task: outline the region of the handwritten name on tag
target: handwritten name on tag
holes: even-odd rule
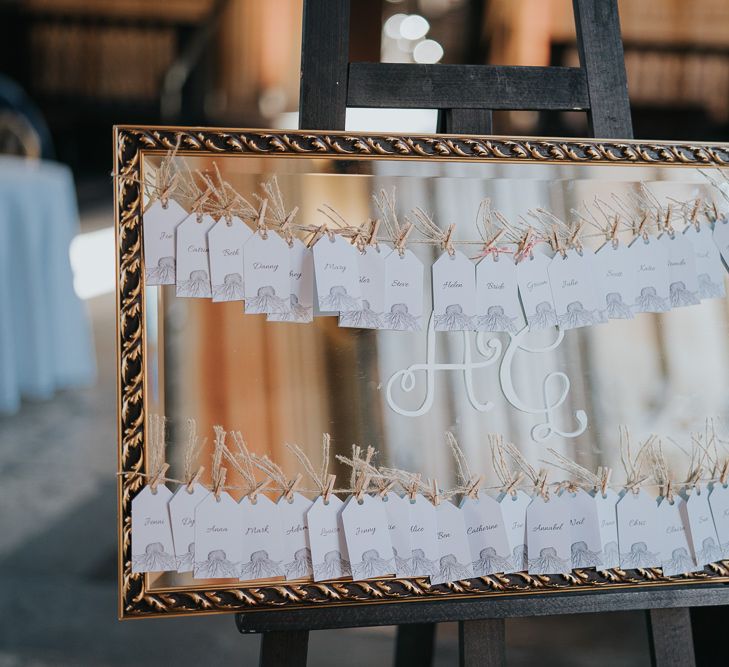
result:
[[[435,331],[466,331],[474,329],[473,316],[476,311],[476,297],[475,268],[472,262],[460,251],[454,250],[452,255],[444,251],[432,266],[433,305]]]
[[[490,254],[483,258],[476,266],[476,329],[483,331],[504,332],[515,334],[523,328],[526,323],[519,299],[519,291],[517,279],[517,268],[511,256],[502,256]]]
[[[367,246],[364,252],[358,253],[357,257],[361,295],[361,308],[349,311],[340,311],[339,326],[374,329],[381,328],[385,297],[384,274],[384,264],[385,252],[378,246]]]
[[[164,484],[157,484],[156,493],[147,485],[132,499],[132,528],[131,543],[133,572],[152,572],[173,571],[177,568],[168,508],[168,504],[173,494]]]
[[[166,209],[158,199],[143,213],[143,224],[145,281],[146,285],[162,285],[175,284],[176,272],[176,228],[189,215],[175,200],[169,200]]]
[[[683,494],[685,501],[680,508],[684,524],[688,529],[688,535],[691,548],[691,555],[698,568],[723,559],[723,553],[715,527],[709,502],[709,490],[696,487],[690,490],[686,490]]]
[[[712,512],[712,516],[717,533],[724,558],[729,558],[729,485],[724,485],[716,482],[712,484],[709,496],[709,502]]]
[[[315,582],[351,577],[351,567],[344,533],[342,529],[340,516],[344,503],[336,496],[330,495],[327,505],[321,495],[316,499],[307,515],[307,519],[309,527],[309,536]]]
[[[602,554],[602,567],[606,569],[620,567],[620,561],[616,507],[618,500],[618,495],[613,489],[606,489],[604,494],[600,491],[596,492],[594,499],[596,504],[598,524],[599,528]]]
[[[218,499],[211,493],[195,507],[195,564],[192,576],[197,579],[238,579],[240,565],[243,559],[243,541],[240,528],[240,505],[226,492],[220,492]]]
[[[645,240],[641,237],[636,237],[629,246],[630,252],[628,256],[635,267],[636,282],[635,283],[637,295],[633,308],[635,313],[646,312],[667,312],[670,308],[668,254],[665,247],[654,240]]]
[[[688,239],[694,250],[700,299],[717,298],[722,298],[726,295],[724,281],[725,271],[721,260],[721,256],[712,236],[711,229],[705,225],[699,226],[698,231],[694,225],[688,225],[683,235]]]
[[[528,567],[526,529],[526,515],[527,509],[531,502],[531,498],[519,489],[515,494],[508,493],[500,495],[498,499],[504,518],[504,523],[511,551],[511,559],[514,572],[526,571]]]
[[[288,311],[271,313],[267,317],[267,321],[284,321],[302,323],[307,323],[313,321],[313,294],[314,276],[313,255],[311,249],[307,248],[299,239],[294,239],[289,249],[289,298]]]
[[[519,295],[530,331],[540,330],[557,325],[557,317],[548,275],[548,271],[552,258],[536,250],[534,253],[518,262],[516,266]]]
[[[307,515],[314,502],[297,492],[291,495],[290,501],[284,496],[278,502],[278,510],[282,533],[282,544],[283,568],[287,580],[307,579],[313,577],[313,570],[311,550],[309,544],[309,533]]]
[[[578,489],[575,493],[566,490],[561,496],[563,505],[563,514],[568,525],[570,534],[570,544],[571,568],[598,568],[603,567],[603,559],[601,537],[598,516],[597,505],[594,497],[582,489]]]
[[[288,312],[290,302],[289,247],[282,237],[270,230],[265,239],[258,233],[253,234],[243,247],[244,274],[245,312],[251,314],[279,314]]]
[[[171,499],[168,506],[170,517],[176,560],[177,572],[190,572],[194,570],[195,554],[195,508],[210,492],[202,484],[194,483],[190,489],[187,484],[180,486]]]
[[[353,495],[348,498],[341,512],[341,519],[345,534],[353,579],[360,580],[392,575],[395,571],[393,550],[385,507],[380,498],[364,494],[359,502]]]
[[[349,241],[335,234],[332,240],[325,234],[313,245],[313,253],[319,309],[324,312],[335,312],[357,310],[361,308],[361,294],[359,269],[356,249]]]
[[[402,256],[397,251],[393,251],[385,257],[385,295],[384,312],[382,320],[382,329],[417,331],[421,330],[421,321],[423,309],[424,269],[422,262],[407,248]]]
[[[435,576],[439,571],[439,550],[437,534],[436,507],[426,498],[420,494],[416,494],[413,501],[408,500],[409,514],[409,530],[411,550],[411,557],[408,567],[411,576]]]
[[[209,259],[212,287],[212,297],[214,302],[240,301],[244,299],[243,274],[244,276],[243,247],[252,235],[250,228],[239,218],[234,217],[229,221],[222,217],[208,232]]]
[[[660,529],[658,525],[657,500],[642,489],[635,493],[631,490],[625,492],[616,504],[616,509],[620,554],[620,567],[624,569],[651,568],[660,566]]]
[[[530,574],[554,574],[567,573],[572,569],[571,562],[571,534],[569,522],[563,510],[565,505],[563,499],[556,494],[552,494],[546,499],[541,495],[535,495],[527,509],[526,520],[528,560],[528,570]]]
[[[474,576],[485,576],[496,573],[508,572],[512,570],[511,549],[504,523],[501,504],[495,499],[484,492],[480,492],[476,498],[466,497],[461,504],[469,546]]]
[[[207,235],[216,222],[210,215],[203,215],[200,221],[194,216],[190,216],[177,227],[176,240],[176,296],[183,297],[212,298]]]
[[[393,551],[395,572],[396,576],[401,577],[411,576],[410,567],[410,561],[412,554],[410,539],[409,499],[389,491],[383,498],[383,502],[387,518],[389,533]]]
[[[689,537],[683,515],[682,506],[685,502],[680,496],[674,496],[673,502],[663,497],[658,506],[658,522],[660,534],[660,552],[661,566],[666,577],[691,572],[696,569],[696,564],[691,554],[691,548],[689,542]]]
[[[673,308],[700,304],[699,290],[695,255],[693,247],[684,235],[663,233],[656,241],[666,249],[668,259],[669,287],[669,296],[672,309]]]
[[[243,581],[280,578],[284,576],[283,559],[282,529],[277,504],[265,495],[258,495],[254,504],[249,497],[245,497],[240,501],[243,550],[243,558],[241,563],[239,577]]]
[[[437,538],[439,558],[437,570],[430,578],[431,584],[437,584],[463,580],[474,577],[471,561],[471,557],[464,519],[463,512],[450,501],[442,501],[436,507]]]
[[[599,279],[599,285],[601,297],[601,308],[608,319],[632,319],[634,315],[632,308],[638,296],[635,288],[636,278],[636,266],[631,260],[629,248],[623,245],[613,246],[612,242],[606,242],[594,255],[594,268],[595,274]]]
[[[592,276],[594,270],[592,262],[594,255],[585,248],[580,252],[574,249],[569,249],[564,257],[560,254],[555,255],[550,264],[548,271],[559,327],[565,330],[594,325],[602,320],[600,305]]]

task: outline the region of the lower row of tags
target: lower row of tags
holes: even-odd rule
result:
[[[226,491],[212,492],[200,483],[181,485],[175,493],[163,484],[145,486],[132,502],[132,572],[190,572],[198,579],[279,580],[315,580],[428,577],[432,585],[501,573],[565,574],[576,568],[662,568],[665,577],[701,570],[707,564],[729,558],[729,485],[716,481],[707,487],[691,486],[672,496],[657,498],[645,488],[625,490],[573,488],[530,495],[519,489],[495,497],[477,489],[457,505],[449,500],[417,493],[352,494],[344,501],[334,494],[321,493],[314,501],[299,492],[284,494],[276,503],[263,493],[237,501]]]

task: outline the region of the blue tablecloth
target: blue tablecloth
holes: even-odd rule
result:
[[[80,229],[73,178],[69,170],[60,164],[2,157],[0,161],[0,413],[10,413],[19,409],[21,398],[42,399],[50,397],[56,390],[87,385],[94,381],[96,372],[92,336],[85,306],[74,293],[68,246]]]

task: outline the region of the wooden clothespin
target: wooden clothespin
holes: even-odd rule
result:
[[[433,478],[430,482],[431,499],[434,506],[438,506],[440,503],[440,497],[437,479]]]
[[[191,212],[195,214],[197,223],[201,223],[203,216],[202,208],[205,203],[212,193],[212,189],[209,183],[206,190],[198,197],[193,202],[191,206]]]
[[[695,228],[697,232],[700,231],[700,224],[698,220],[698,214],[701,207],[702,201],[699,197],[694,200],[694,205],[691,212],[689,217],[689,221]]]
[[[257,213],[255,221],[256,225],[256,229],[260,236],[264,240],[268,238],[268,230],[265,219],[267,209],[268,205],[268,199],[264,198],[261,202],[259,209]]]
[[[465,496],[470,498],[477,499],[478,497],[479,488],[483,481],[484,477],[482,474],[470,480],[465,492]]]
[[[612,473],[612,469],[608,467],[602,467],[599,473],[601,479],[600,490],[603,496],[606,496],[607,489]]]
[[[322,496],[324,504],[328,504],[330,496],[333,492],[336,476],[332,474],[328,475],[327,482],[322,492]]]
[[[271,482],[271,478],[267,478],[255,485],[252,491],[249,492],[248,497],[251,503],[255,505],[257,501],[257,495],[267,487]]]
[[[296,477],[288,484],[284,492],[283,496],[288,503],[293,503],[293,494],[295,493],[296,489],[301,482],[303,478],[302,473],[297,473]]]
[[[294,239],[291,227],[293,220],[298,212],[299,208],[297,206],[287,215],[285,219],[282,223],[280,229],[281,235],[290,247],[292,247]]]
[[[217,502],[220,502],[220,494],[224,489],[225,481],[227,473],[227,469],[224,467],[219,468],[219,474],[213,489],[213,493],[215,498]]]
[[[164,463],[157,472],[150,480],[149,485],[151,491],[154,496],[157,492],[157,487],[160,482],[164,479],[166,473],[170,466],[166,463]]]
[[[538,493],[547,501],[549,500],[549,491],[547,485],[547,480],[548,474],[546,470],[542,469],[539,472],[535,487]]]
[[[531,225],[527,230],[524,236],[519,243],[516,254],[517,261],[521,261],[526,255],[530,255],[534,244],[532,243],[533,231]]]
[[[379,218],[374,220],[370,220],[371,225],[369,237],[367,241],[367,245],[377,247],[378,245],[377,235],[381,224],[381,220]]]
[[[517,491],[517,487],[522,481],[524,477],[524,473],[520,471],[512,480],[503,490],[504,493],[512,496],[516,496]]]
[[[408,237],[412,231],[414,227],[413,223],[408,221],[409,222],[405,222],[398,236],[394,241],[394,247],[402,257],[404,255],[405,247],[406,242]]]
[[[201,476],[205,469],[204,466],[200,466],[195,474],[191,477],[186,486],[187,492],[191,494],[193,493],[193,487],[199,480]]]
[[[455,249],[452,242],[452,236],[456,226],[453,222],[448,227],[443,237],[442,244],[443,249],[452,257],[455,253]]]
[[[357,477],[357,479],[353,493],[354,498],[358,502],[362,502],[362,497],[368,488],[371,476],[367,473],[360,472]]]
[[[378,494],[382,499],[386,496],[395,484],[395,480],[391,480],[385,484],[378,489]]]
[[[648,242],[648,234],[645,228],[648,220],[648,213],[644,213],[642,218],[639,224],[636,233],[636,237],[641,235],[644,241]]]
[[[409,499],[412,502],[414,502],[416,497],[419,486],[420,478],[420,474],[414,476],[411,482],[406,491]]]

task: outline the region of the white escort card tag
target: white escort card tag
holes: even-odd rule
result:
[[[254,233],[243,247],[244,275],[245,312],[251,314],[267,314],[284,313],[288,311],[290,302],[289,247],[285,240],[274,232],[268,231],[265,239],[258,233]]]
[[[132,499],[132,529],[131,533],[132,573],[151,572],[173,571],[177,568],[168,508],[168,503],[173,493],[163,484],[158,484],[154,493],[148,484]]]
[[[556,494],[552,494],[546,499],[540,494],[536,494],[527,509],[526,519],[528,562],[528,573],[533,574],[556,574],[567,573],[571,571],[571,531],[564,512],[565,506],[562,498]]]
[[[608,242],[599,248],[594,257],[594,273],[599,279],[599,286],[601,293],[601,303],[600,307],[608,319],[632,319],[634,315],[632,307],[636,300],[638,295],[635,288],[636,284],[636,266],[631,260],[631,252],[627,246],[621,245],[613,246],[612,242]]]
[[[603,567],[602,546],[596,501],[594,497],[582,489],[578,489],[575,493],[564,491],[561,497],[562,503],[562,511],[570,531],[570,541],[571,567],[574,569],[578,568]]]
[[[658,506],[658,520],[661,534],[660,547],[661,566],[665,576],[672,576],[694,571],[697,566],[692,556],[687,526],[684,522],[685,512],[682,512],[682,505],[686,502],[680,496],[675,495],[672,502],[665,498],[661,500]]]
[[[175,200],[168,200],[166,209],[158,199],[143,213],[143,222],[145,281],[146,285],[162,285],[175,284],[176,276],[176,239],[175,235],[176,229],[189,215]]]
[[[357,257],[358,252],[352,244],[341,236],[335,234],[331,240],[325,233],[313,246],[313,253],[319,309],[323,312],[335,312],[357,310],[361,308],[361,290],[359,280],[359,267]]]
[[[630,253],[629,257],[635,268],[636,283],[635,283],[637,296],[634,306],[634,312],[665,312],[670,310],[668,255],[665,246],[654,240],[646,240],[639,236],[632,241],[629,246]]]
[[[650,568],[660,567],[660,539],[656,498],[641,490],[636,493],[630,490],[624,493],[616,505],[620,555],[620,568],[625,569]]]
[[[396,330],[419,331],[421,327],[421,320],[423,311],[424,268],[421,261],[409,250],[405,249],[402,256],[398,251],[393,251],[385,257],[385,293],[384,314],[382,320],[382,328]]]
[[[357,257],[359,272],[359,281],[361,293],[361,309],[340,312],[339,321],[339,326],[374,329],[381,328],[385,297],[384,274],[384,266],[385,252],[378,246],[367,246],[363,252],[359,252]]]
[[[497,254],[490,253],[476,265],[476,297],[477,301],[475,326],[477,330],[509,333],[514,334],[521,330],[526,323],[519,299],[519,294],[517,278],[517,267],[511,256],[501,257]]]
[[[209,495],[210,491],[199,483],[194,483],[190,489],[187,484],[180,486],[171,499],[168,506],[175,549],[177,572],[190,572],[194,570],[195,556],[195,509],[198,504]]]
[[[717,482],[712,484],[711,491],[709,495],[709,503],[712,511],[712,515],[724,558],[729,558],[729,485],[722,484]]]
[[[596,505],[602,552],[602,568],[608,569],[620,567],[620,560],[617,523],[616,504],[619,498],[614,490],[607,488],[604,494],[598,490],[594,498]]]
[[[283,561],[283,544],[282,529],[277,504],[265,495],[258,494],[255,503],[251,501],[249,497],[244,497],[240,502],[241,510],[240,514],[242,531],[243,554],[239,576],[242,581],[277,578],[284,576]]]
[[[389,533],[393,551],[395,572],[397,577],[405,577],[412,576],[410,570],[410,561],[412,554],[410,539],[409,499],[393,492],[389,492],[381,499],[387,516]]]
[[[341,519],[345,534],[350,561],[353,579],[360,580],[393,575],[395,571],[393,550],[385,507],[381,500],[364,493],[359,502],[353,494],[347,499],[341,513]]]
[[[684,235],[691,244],[694,250],[700,299],[717,298],[722,298],[726,295],[724,281],[725,271],[721,260],[721,256],[712,236],[711,228],[702,224],[698,229],[693,225],[689,225],[684,231]]]
[[[498,501],[501,506],[506,531],[509,542],[513,572],[527,571],[528,561],[526,530],[526,515],[527,509],[531,502],[531,498],[519,489],[515,494],[505,493],[499,496]]]
[[[289,249],[289,298],[288,309],[283,312],[270,313],[267,318],[268,321],[285,321],[301,323],[313,322],[313,290],[314,278],[313,253],[301,240],[294,238]]]
[[[439,558],[437,570],[430,578],[431,585],[463,580],[474,577],[471,561],[471,555],[465,527],[464,517],[462,510],[449,501],[441,501],[436,507],[437,538]]]
[[[724,262],[725,267],[729,267],[729,218],[726,214],[721,214],[714,224],[713,231],[713,240]]]
[[[421,576],[429,576],[437,574],[439,570],[439,551],[437,533],[436,507],[426,498],[420,494],[416,494],[413,501],[408,499],[409,515],[409,528],[411,551],[411,556],[409,566],[410,576],[416,577]]]
[[[317,497],[307,515],[310,545],[315,581],[321,581],[351,577],[351,570],[345,537],[341,527],[340,514],[344,503],[336,496],[331,494],[326,505],[322,496]]]
[[[714,523],[708,499],[709,491],[704,488],[694,487],[693,489],[684,491],[683,496],[685,501],[680,508],[684,523],[687,527],[692,556],[696,564],[700,568],[710,563],[716,562],[722,559],[723,555]]]
[[[229,221],[223,217],[208,231],[208,240],[210,271],[212,286],[212,296],[214,302],[240,301],[244,299],[243,275],[244,271],[243,254],[243,247],[252,235],[250,228],[238,217],[234,217]]]
[[[191,297],[208,298],[212,297],[208,249],[207,234],[216,223],[212,217],[206,214],[198,221],[197,216],[191,215],[177,227],[176,238],[176,297]]]
[[[664,233],[657,240],[666,250],[668,256],[669,278],[669,295],[671,306],[674,308],[700,304],[698,281],[694,248],[684,235]]]
[[[432,264],[432,279],[434,322],[436,331],[469,331],[475,328],[472,319],[476,311],[475,266],[467,256],[458,250],[454,250],[452,255],[446,251]]]
[[[552,258],[540,252],[536,251],[516,264],[516,268],[519,291],[522,305],[530,331],[540,330],[557,325],[557,317],[548,275],[548,271]]]
[[[503,573],[512,571],[511,550],[504,522],[501,504],[495,499],[484,492],[480,492],[477,497],[466,496],[461,504],[471,556],[473,574],[478,577],[498,573]]]
[[[311,550],[309,546],[309,533],[307,515],[312,506],[313,502],[301,494],[294,491],[289,501],[284,495],[277,503],[282,532],[283,564],[284,572],[287,580],[293,580],[311,578],[313,573]]]
[[[193,576],[198,579],[216,578],[231,579],[238,579],[240,563],[243,559],[243,542],[240,525],[240,505],[226,492],[220,492],[218,499],[212,492],[195,507],[195,564]]]
[[[594,254],[584,249],[580,252],[575,249],[569,249],[564,256],[556,254],[551,261],[548,272],[559,327],[564,330],[594,325],[602,321],[601,304],[598,300],[593,278],[594,266],[590,260],[594,259]]]

